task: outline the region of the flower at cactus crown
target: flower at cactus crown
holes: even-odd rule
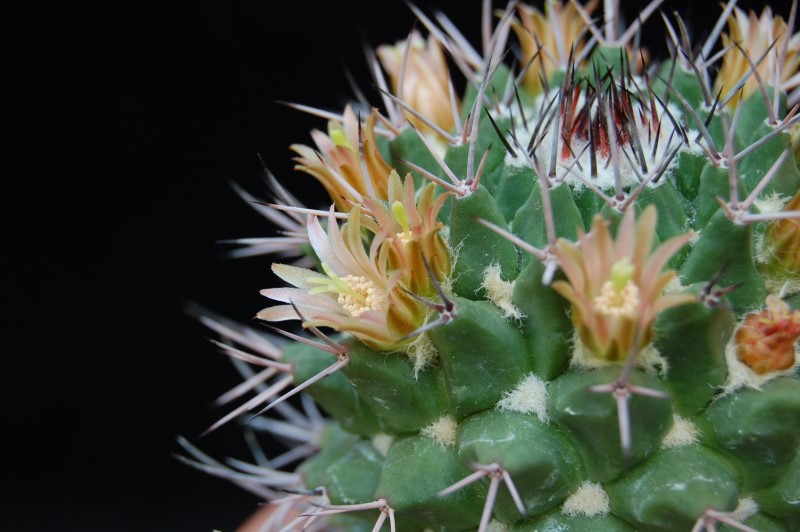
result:
[[[394,350],[403,346],[403,337],[423,324],[426,315],[425,308],[400,287],[404,272],[400,270],[388,271],[386,262],[380,260],[381,239],[377,234],[373,239],[368,252],[362,239],[362,222],[366,218],[357,204],[350,213],[347,223],[340,229],[331,211],[325,231],[316,217],[309,217],[308,224],[309,239],[316,255],[321,261],[323,273],[281,264],[273,264],[273,272],[296,288],[277,288],[261,290],[262,295],[285,304],[267,308],[258,313],[257,317],[267,321],[283,321],[299,318],[297,310],[305,319],[305,326],[328,327],[351,334],[373,348],[380,350]]]
[[[327,134],[315,129],[311,135],[317,147],[317,152],[308,146],[296,144],[290,147],[299,156],[294,158],[297,163],[296,169],[301,170],[315,177],[325,188],[339,210],[346,211],[354,204],[361,203],[364,196],[387,199],[387,178],[391,169],[379,152],[374,133],[375,119],[374,114],[370,115],[362,126],[362,136],[364,155],[363,165],[359,149],[359,119],[348,104],[343,114],[343,122],[329,121]]]
[[[776,81],[775,76],[777,71],[777,81],[782,84],[781,89],[787,91],[800,83],[797,79],[797,73],[800,66],[800,33],[792,34],[781,16],[773,16],[771,8],[766,6],[758,19],[752,10],[747,14],[737,6],[727,21],[729,33],[721,35],[723,48],[731,47],[725,52],[716,80],[716,90],[723,89],[723,94],[735,86],[751,69],[742,52],[732,43],[737,43],[747,53],[754,64],[764,55],[777,38],[777,42],[757,67],[757,71],[766,84],[772,84]],[[745,99],[757,90],[758,84],[754,76],[750,76],[744,86],[743,95]],[[789,41],[785,61],[780,64],[780,59],[787,37]],[[729,105],[733,107],[738,103],[738,95],[730,101]]]
[[[443,224],[436,219],[448,194],[435,195],[435,185],[431,182],[421,190],[418,201],[415,197],[414,180],[409,173],[402,184],[398,175],[394,170],[389,177],[388,206],[369,198],[364,199],[377,225],[372,230],[380,241],[379,262],[386,262],[389,271],[403,271],[402,282],[403,286],[413,293],[429,298],[435,295],[435,288],[423,262],[427,261],[438,282],[443,282],[450,274],[451,263],[449,250],[440,234]]]
[[[585,37],[588,31],[588,25],[573,3],[563,4],[560,0],[546,1],[544,15],[538,9],[522,4],[518,6],[519,19],[512,22],[512,26],[520,42],[522,50],[523,64],[527,64],[542,46],[541,54],[530,65],[524,79],[524,86],[533,94],[540,94],[543,90],[540,78],[550,81],[555,72],[565,67],[568,63],[571,49],[578,55],[585,47]],[[583,7],[587,13],[592,13],[599,1],[593,0]]]
[[[785,218],[773,221],[767,229],[765,235],[765,240],[769,269],[780,277],[797,281],[800,277],[800,218]],[[800,189],[782,210],[786,211],[800,211]]]
[[[796,360],[796,351],[795,344],[800,336],[800,310],[790,311],[788,305],[778,297],[774,295],[769,295],[766,301],[766,308],[760,312],[749,314],[736,332],[735,339],[738,359],[759,375],[787,369],[793,366]]]
[[[686,294],[663,294],[665,287],[676,274],[674,270],[661,271],[671,256],[690,240],[691,233],[673,237],[651,252],[657,215],[654,206],[648,206],[634,226],[633,209],[628,209],[620,223],[615,240],[611,235],[605,221],[597,215],[594,220],[592,230],[588,235],[580,231],[577,245],[560,238],[554,254],[567,279],[553,282],[552,287],[572,303],[572,319],[579,337],[588,352],[602,360],[611,361],[623,360],[634,347],[640,350],[649,343],[655,318],[664,309],[696,300],[696,296]]]
[[[451,131],[455,125],[452,109],[449,87],[449,71],[444,54],[437,40],[431,35],[425,40],[417,31],[413,31],[410,38],[408,54],[406,52],[407,40],[401,41],[394,46],[384,45],[377,48],[376,53],[389,76],[394,94],[414,109],[445,131]],[[432,130],[417,118],[406,112],[405,116],[416,127],[426,134],[432,134]]]

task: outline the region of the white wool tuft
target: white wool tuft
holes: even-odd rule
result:
[[[572,341],[572,352],[570,362],[570,367],[574,369],[584,370],[585,369],[593,369],[616,365],[616,362],[608,361],[600,358],[587,349],[577,333],[574,331]],[[636,366],[651,375],[666,375],[669,369],[668,362],[654,345],[649,343],[637,353]]]
[[[602,485],[586,481],[581,484],[577,490],[566,499],[562,506],[561,511],[564,515],[571,517],[591,517],[608,514],[610,510],[609,498]]]
[[[492,519],[488,524],[487,528],[487,532],[506,532],[509,530],[508,526],[494,519]]]
[[[760,213],[774,213],[782,210],[791,198],[780,195],[780,194],[775,193],[768,196],[761,198],[754,199],[754,204]]]
[[[489,300],[502,311],[504,318],[519,320],[524,316],[520,310],[513,304],[512,299],[515,281],[509,282],[503,280],[501,276],[501,270],[498,263],[493,263],[484,270],[483,275],[484,275],[481,287],[485,289]]]
[[[406,348],[406,353],[413,364],[414,377],[417,379],[420,371],[429,366],[435,361],[438,355],[438,351],[430,339],[427,334],[420,334],[417,339]]]
[[[732,513],[732,517],[741,522],[745,521],[756,514],[759,510],[757,503],[749,497],[739,499],[737,506]]]
[[[661,448],[666,449],[690,445],[698,441],[699,432],[697,427],[689,420],[676,415],[673,415],[673,424],[670,430],[661,442]]]
[[[524,378],[513,390],[506,392],[497,404],[497,409],[529,414],[534,414],[541,421],[545,423],[549,422],[549,417],[547,411],[547,383],[532,372]]]
[[[454,445],[456,441],[457,425],[456,421],[450,416],[443,416],[436,421],[422,429],[421,434],[430,438],[443,447],[450,447]]]

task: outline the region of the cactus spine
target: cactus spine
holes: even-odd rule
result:
[[[312,132],[315,147],[292,145],[298,169],[316,178],[331,195],[330,210],[307,209],[269,176],[276,205],[263,212],[285,231],[265,248],[282,256],[272,269],[287,285],[261,291],[274,303],[257,314],[265,323],[299,320],[304,330],[263,332],[205,312],[197,316],[221,337],[220,349],[237,360],[248,381],[233,395],[256,394],[209,427],[212,431],[235,419],[296,445],[268,462],[220,464],[184,440],[185,462],[237,483],[271,501],[274,509],[265,529],[434,530],[800,530],[800,379],[797,372],[800,329],[800,181],[798,139],[800,34],[793,34],[797,1],[785,22],[766,8],[759,18],[728,3],[706,42],[693,43],[678,15],[664,17],[672,58],[648,64],[637,44],[641,21],[620,28],[613,0],[598,15],[595,4],[548,2],[544,11],[513,2],[495,17],[484,2],[484,48],[478,52],[445,20],[412,7],[429,37],[414,31],[405,42],[381,46],[370,58],[384,110],[349,107],[329,121],[327,132]],[[466,78],[468,87],[459,97],[452,87],[447,56]],[[504,57],[514,38],[523,54],[517,68],[507,66]],[[644,20],[660,5],[656,0],[641,12]]]

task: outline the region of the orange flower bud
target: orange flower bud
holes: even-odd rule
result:
[[[766,308],[760,312],[749,314],[737,331],[735,338],[739,360],[759,375],[787,369],[793,366],[796,360],[796,351],[795,344],[800,336],[800,310],[790,311],[788,305],[775,295],[769,295],[766,301]]]

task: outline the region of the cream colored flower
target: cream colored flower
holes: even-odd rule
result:
[[[690,240],[691,234],[676,236],[651,251],[656,224],[657,214],[654,206],[648,206],[635,224],[633,209],[628,210],[621,221],[615,239],[611,235],[605,221],[599,216],[595,218],[591,232],[587,234],[580,231],[577,245],[560,239],[554,254],[567,279],[553,282],[552,287],[572,303],[572,320],[580,339],[591,354],[606,361],[623,361],[635,346],[639,351],[651,341],[653,324],[657,315],[664,309],[693,301],[697,297],[686,294],[663,294],[665,287],[676,274],[674,270],[661,271],[671,256]]]
[[[732,46],[723,56],[722,63],[716,79],[716,90],[722,89],[724,93],[734,87],[751,69],[743,53],[732,43],[737,42],[755,64],[777,39],[777,41],[764,59],[757,67],[757,71],[766,84],[771,85],[777,82],[781,83],[781,90],[787,91],[800,84],[798,73],[800,66],[800,33],[792,34],[781,16],[773,16],[771,8],[766,6],[758,19],[752,10],[747,13],[736,6],[728,20],[728,34],[722,34],[722,44],[724,48]],[[745,99],[758,89],[757,79],[751,75],[744,85],[743,95]],[[786,54],[782,65],[780,60],[788,37],[789,41]],[[730,101],[729,105],[733,107],[738,103],[738,95]]]
[[[273,272],[295,288],[277,288],[262,290],[262,295],[286,304],[263,309],[256,317],[269,321],[297,320],[302,315],[306,325],[330,327],[338,331],[349,333],[376,349],[385,351],[401,349],[414,340],[405,336],[424,325],[428,310],[410,294],[431,298],[435,293],[433,282],[423,262],[427,260],[436,280],[441,282],[450,275],[450,252],[440,233],[443,224],[436,218],[448,194],[435,195],[435,185],[425,186],[417,200],[411,174],[402,184],[396,172],[392,171],[387,182],[388,204],[366,196],[363,200],[371,215],[365,215],[360,205],[355,205],[350,212],[346,223],[340,228],[332,210],[328,218],[326,231],[316,217],[309,216],[307,224],[309,241],[321,265],[322,272],[280,264],[273,264]],[[365,247],[365,234],[370,247]]]
[[[314,176],[326,189],[338,209],[345,212],[350,210],[353,204],[362,204],[364,197],[371,197],[383,200],[387,199],[387,180],[391,169],[380,153],[374,136],[375,116],[371,114],[363,125],[361,134],[364,156],[362,161],[359,145],[359,125],[358,118],[351,107],[347,106],[343,115],[343,122],[329,121],[327,134],[317,130],[312,131],[311,135],[317,147],[316,151],[308,146],[296,144],[290,147],[299,156],[294,159],[298,164],[295,168]]]
[[[449,71],[445,56],[439,43],[431,34],[426,41],[417,31],[413,31],[410,38],[409,49],[406,55],[407,40],[400,41],[393,46],[383,45],[377,48],[376,53],[388,75],[394,94],[403,101],[445,131],[451,131],[455,125],[449,89]],[[426,134],[433,134],[432,130],[420,120],[406,111],[405,116],[416,127]]]
[[[379,260],[380,239],[375,237],[368,251],[362,239],[362,222],[365,218],[359,206],[355,206],[341,230],[332,212],[328,219],[326,232],[316,217],[308,217],[308,231],[311,244],[322,265],[323,273],[281,264],[273,264],[274,273],[295,287],[266,289],[261,291],[262,295],[285,304],[267,308],[258,313],[257,317],[267,321],[281,321],[299,319],[297,311],[304,317],[306,326],[327,327],[351,334],[373,348],[380,350],[396,350],[404,345],[403,337],[421,325],[425,317],[425,309],[399,286],[404,274],[402,270],[389,271],[385,260]]]
[[[379,262],[385,261],[389,270],[399,270],[403,272],[402,283],[405,288],[418,295],[430,298],[436,294],[432,280],[428,274],[423,261],[427,261],[438,282],[443,282],[451,273],[450,251],[440,233],[443,224],[436,218],[448,194],[435,195],[436,186],[431,182],[423,188],[417,200],[413,179],[409,173],[402,184],[398,174],[393,171],[389,179],[389,193],[388,206],[370,199],[365,200],[376,223],[373,230],[380,242]]]

